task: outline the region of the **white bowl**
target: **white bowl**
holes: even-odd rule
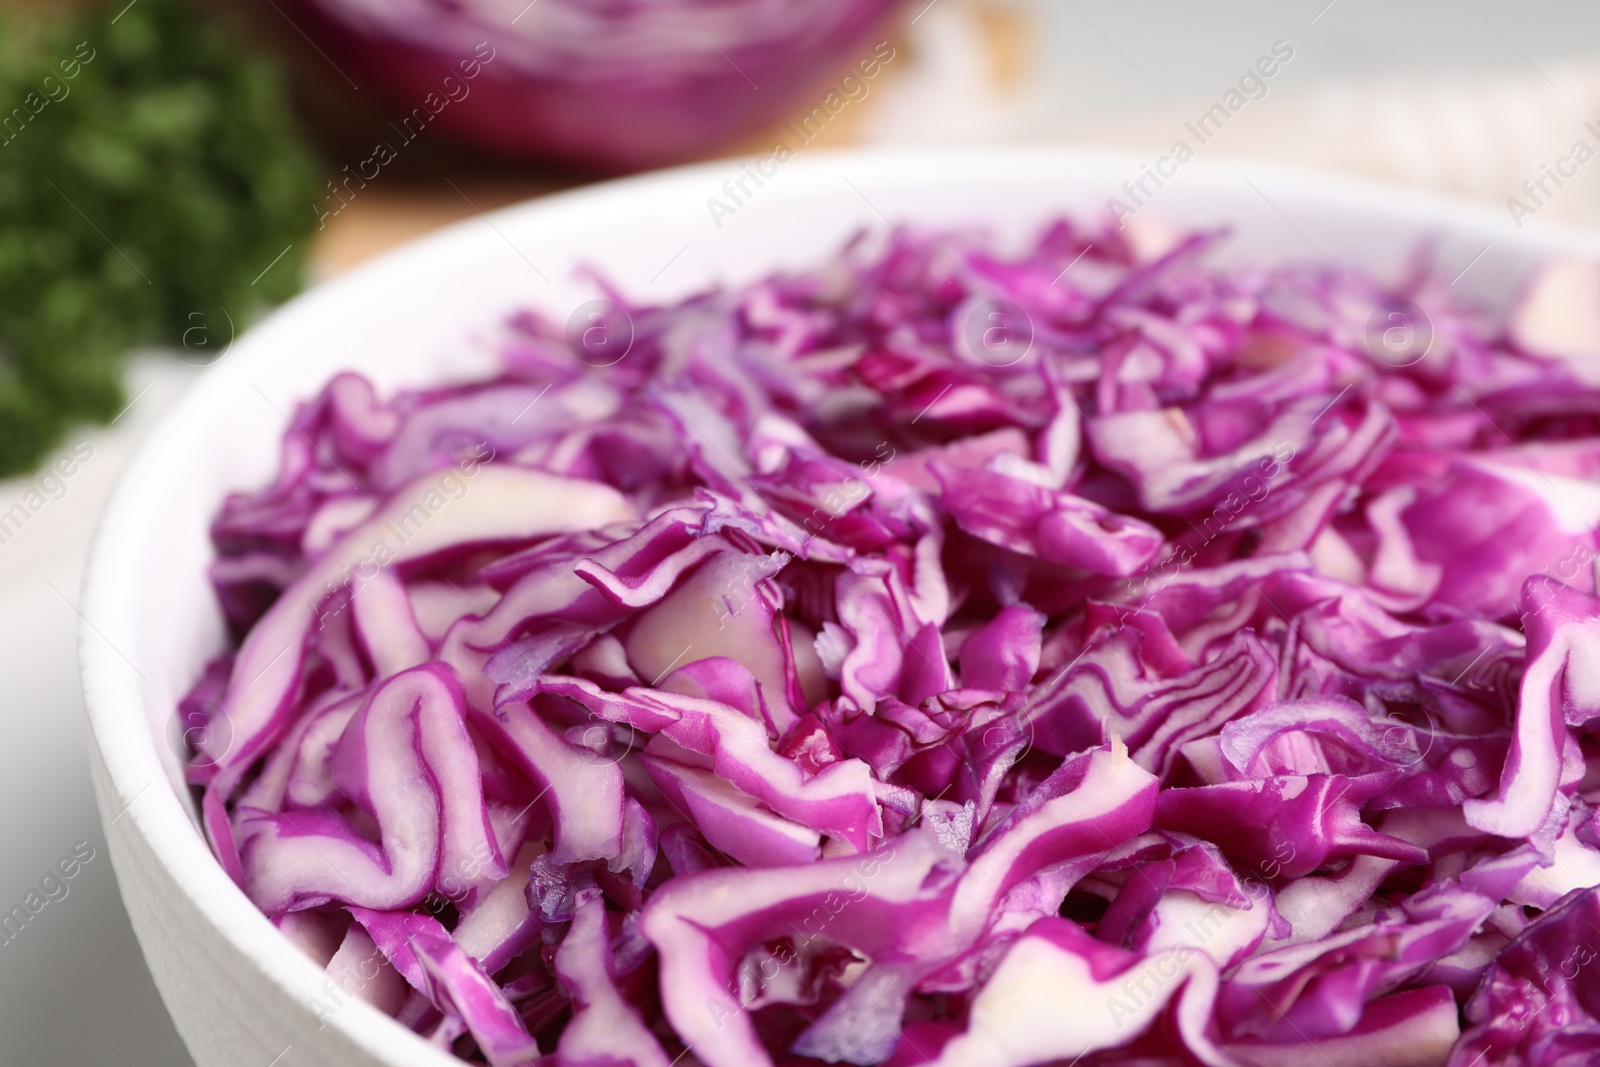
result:
[[[709,207],[712,196],[733,205],[722,185],[741,176],[743,161],[725,161],[608,183],[518,206],[448,228],[303,295],[248,333],[175,407],[129,467],[104,517],[85,581],[81,660],[92,731],[93,775],[111,855],[132,922],[167,1007],[199,1067],[447,1065],[459,1062],[362,1002],[350,1003],[319,1023],[330,1003],[323,973],[275,930],[216,864],[196,824],[169,729],[175,704],[223,643],[222,622],[206,579],[208,522],[228,490],[264,483],[276,466],[285,413],[341,368],[362,370],[383,390],[472,375],[492,365],[495,334],[509,311],[534,306],[560,322],[596,289],[572,277],[576,265],[594,265],[636,299],[669,299],[709,284],[821,261],[859,228],[899,224],[982,224],[1015,239],[1058,213],[1104,214],[1107,198],[1141,175],[1141,160],[1067,150],[969,150],[914,153],[809,154],[782,164],[729,213]],[[1503,308],[1532,264],[1560,251],[1600,256],[1595,241],[1515,227],[1502,211],[1252,164],[1213,165],[1203,160],[1185,165],[1141,212],[1182,226],[1233,226],[1227,257],[1326,258],[1393,276],[1423,238],[1437,238],[1437,261],[1464,294]]]

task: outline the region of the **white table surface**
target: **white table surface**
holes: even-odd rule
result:
[[[135,443],[196,372],[166,355],[139,360],[130,371],[131,395],[144,391],[113,427],[75,436],[70,443],[87,442],[94,453],[66,482],[66,492],[37,510],[22,529],[0,545],[0,850],[0,914],[24,904],[25,898],[79,842],[87,842],[95,854],[66,884],[67,895],[47,903],[15,937],[0,946],[0,1065],[130,1065],[134,1067],[188,1067],[190,1061],[157,995],[124,912],[101,831],[88,774],[86,725],[77,677],[78,594],[83,564],[99,509]],[[0,482],[0,514],[22,499],[33,480]]]

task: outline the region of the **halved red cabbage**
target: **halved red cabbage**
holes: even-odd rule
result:
[[[178,709],[209,834],[224,865],[286,934],[327,967],[338,997],[361,996],[470,1062],[647,1067],[850,1064],[1564,1065],[1599,1056],[1600,606],[1594,579],[1600,502],[1600,396],[1552,297],[1597,268],[1554,264],[1510,323],[1460,303],[1426,270],[1396,287],[1318,266],[1208,267],[1214,233],[1144,246],[1061,222],[1016,256],[970,233],[855,241],[837,263],[660,307],[632,306],[633,349],[604,369],[578,359],[556,327],[530,314],[511,323],[500,377],[380,398],[363,378],[343,374],[296,412],[275,484],[229,498],[216,522],[214,580],[234,641]],[[1409,299],[1432,320],[1432,347],[1405,366],[1366,345],[1374,308]],[[1003,300],[1032,343],[986,349],[987,312]],[[1593,320],[1599,288],[1570,313]]]

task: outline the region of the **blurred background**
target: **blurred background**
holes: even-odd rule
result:
[[[1585,167],[1600,142],[1600,6],[1569,0],[1212,0],[909,0],[216,0],[114,0],[108,5],[0,0],[0,727],[0,914],[26,904],[35,914],[19,932],[0,931],[0,1059],[7,1063],[184,1065],[189,1062],[154,991],[119,901],[90,791],[75,655],[80,572],[100,507],[136,442],[204,366],[224,357],[234,336],[271,306],[417,234],[515,202],[611,176],[691,160],[858,145],[1044,143],[1120,148],[1152,162],[1182,141],[1205,157],[1248,156],[1359,174],[1478,199],[1524,226],[1600,226],[1600,167]],[[40,882],[63,857],[93,854],[61,888],[41,896]]]

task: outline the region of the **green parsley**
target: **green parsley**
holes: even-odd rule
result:
[[[219,352],[235,329],[263,308],[291,296],[301,285],[305,240],[315,220],[319,166],[294,122],[287,89],[276,69],[179,0],[118,0],[90,17],[55,24],[23,46],[9,39],[0,48],[0,475],[27,471],[77,423],[111,419],[124,405],[121,366],[130,348],[207,340]]]

